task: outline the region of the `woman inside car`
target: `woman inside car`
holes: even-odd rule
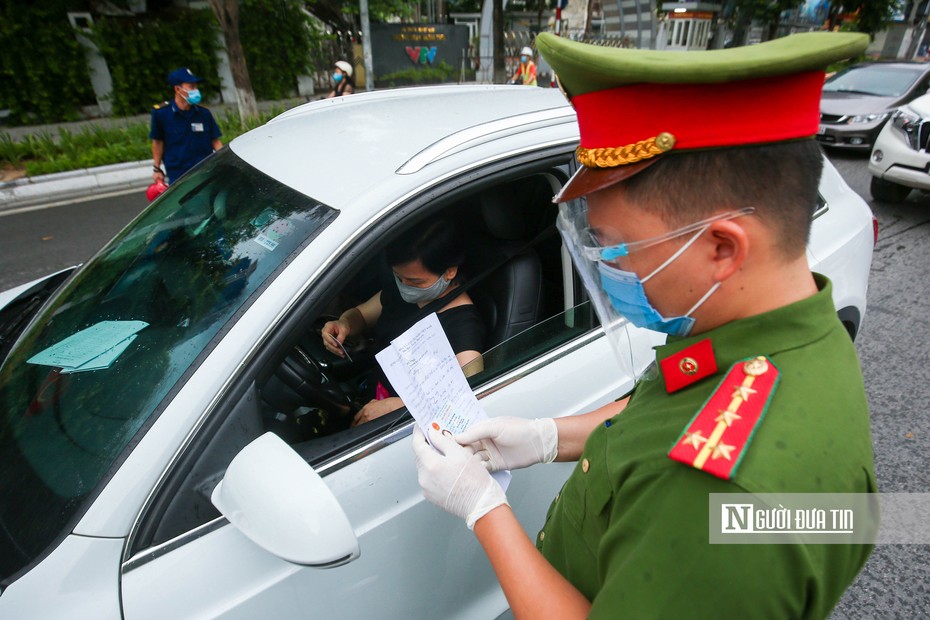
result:
[[[386,285],[369,299],[343,312],[337,320],[327,322],[322,329],[323,344],[332,353],[341,357],[345,355],[343,343],[349,338],[373,330],[376,351],[380,351],[423,316],[421,309],[437,299],[450,297],[450,301],[435,311],[461,367],[470,363],[467,375],[481,371],[479,359],[485,343],[486,328],[469,294],[451,295],[461,283],[461,269],[465,254],[463,241],[453,222],[443,218],[426,222],[403,234],[384,253],[392,272],[394,283]],[[373,399],[354,416],[353,426],[374,419],[401,408],[403,404],[378,366]]]

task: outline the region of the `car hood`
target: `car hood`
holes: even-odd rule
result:
[[[914,100],[902,107],[908,107],[923,118],[930,118],[930,95],[925,95]]]
[[[864,96],[860,94],[839,92],[823,92],[820,107],[822,114],[839,115],[854,115],[881,112],[891,109],[899,105],[901,99],[896,97]]]

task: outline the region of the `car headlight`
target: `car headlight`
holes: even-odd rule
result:
[[[847,123],[854,124],[880,122],[888,117],[889,113],[884,112],[882,113],[874,113],[852,116]]]
[[[893,113],[891,121],[892,126],[902,133],[911,148],[917,150],[919,147],[919,131],[922,120],[922,118],[908,108],[900,108]]]

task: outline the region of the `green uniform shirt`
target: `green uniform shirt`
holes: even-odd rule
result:
[[[719,372],[669,395],[661,375],[640,381],[626,410],[591,433],[575,469],[552,505],[536,544],[548,561],[593,603],[591,618],[825,618],[872,552],[869,545],[768,545],[708,544],[708,493],[851,493],[876,491],[867,405],[862,377],[852,342],[836,315],[829,280],[817,275],[818,294],[768,313],[736,321],[696,336],[674,339],[657,349],[657,359],[663,359],[705,338],[711,339]],[[768,355],[782,373],[775,394],[732,480],[724,480],[668,458],[668,452],[733,363],[756,355]]]

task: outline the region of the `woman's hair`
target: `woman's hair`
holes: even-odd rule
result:
[[[442,275],[448,268],[461,266],[464,261],[465,245],[461,231],[457,230],[453,221],[441,218],[426,221],[405,232],[388,246],[385,252],[386,259],[389,266],[402,265],[419,259],[427,270],[436,275]]]

